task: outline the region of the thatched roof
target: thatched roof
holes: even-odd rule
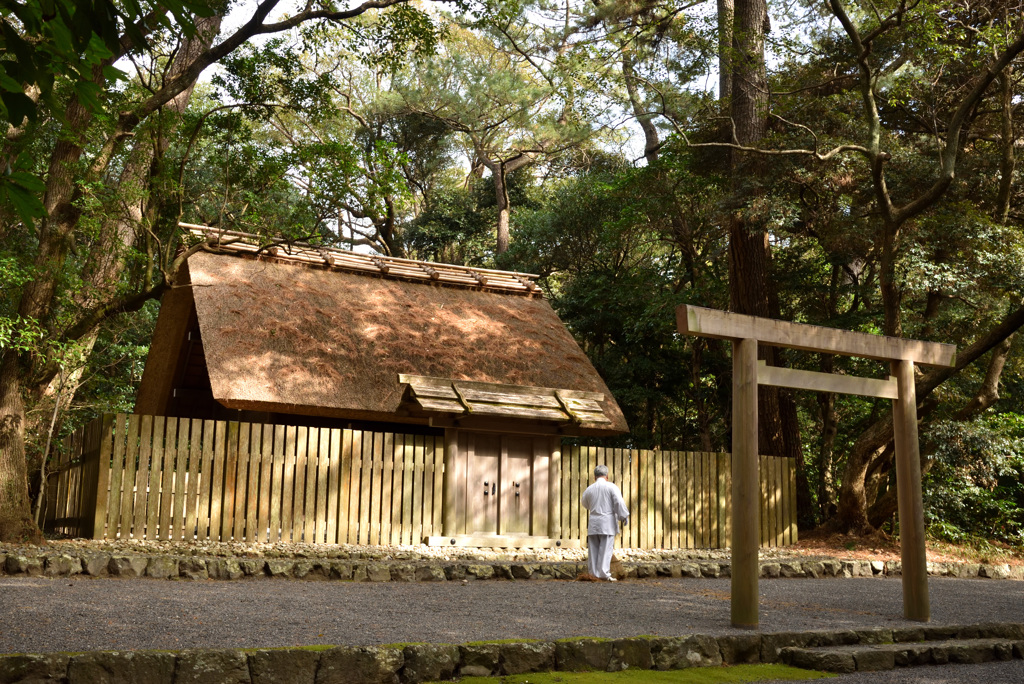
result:
[[[583,434],[609,434],[627,431],[625,419],[600,376],[535,286],[528,288],[516,274],[490,278],[519,284],[503,291],[493,285],[444,284],[428,277],[419,281],[380,272],[373,274],[307,263],[284,254],[256,257],[236,249],[228,253],[199,252],[187,260],[214,399],[231,408],[395,421],[402,411],[405,386],[399,382],[399,374],[600,393],[605,397],[600,403],[610,423],[584,424],[568,431]]]

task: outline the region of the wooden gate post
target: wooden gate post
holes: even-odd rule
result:
[[[548,468],[549,468],[548,481],[548,525],[547,536],[552,539],[560,539],[562,534],[561,525],[561,437],[555,437],[550,440]]]
[[[901,360],[891,362],[892,373],[897,379],[898,397],[893,403],[893,422],[901,548],[904,615],[907,619],[926,622],[931,618],[927,582],[927,567],[923,510],[920,460],[913,361]]]
[[[733,458],[732,481],[732,520],[731,613],[732,626],[739,628],[754,629],[758,627],[758,584],[759,566],[758,562],[760,515],[758,437],[757,372],[757,339],[738,339],[733,341],[733,370],[732,449]]]

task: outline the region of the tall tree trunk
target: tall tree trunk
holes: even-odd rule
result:
[[[732,84],[733,68],[731,56],[733,48],[733,31],[735,11],[734,0],[717,0],[718,42],[719,92],[719,102],[724,104],[728,102],[732,95],[733,88]],[[726,107],[722,107],[722,113],[729,111]]]
[[[508,175],[532,161],[532,157],[525,153],[520,153],[508,160],[492,160],[481,151],[476,152],[483,163],[491,171],[498,211],[496,238],[496,254],[503,254],[508,250],[510,243],[510,202],[507,187],[507,179]]]
[[[32,517],[28,486],[27,463],[25,455],[25,409],[21,393],[18,352],[12,349],[3,350],[0,360],[0,541],[41,543],[42,537]]]
[[[653,122],[654,116],[643,107],[637,88],[637,82],[632,55],[625,51],[622,58],[622,73],[633,113],[643,132],[645,141],[644,156],[649,165],[658,160],[660,143],[657,129]]]
[[[1001,140],[1000,179],[995,216],[996,220],[1003,224],[1007,222],[1011,205],[1013,178],[1016,164],[1015,151],[1016,138],[1013,121],[1013,114],[1012,65],[1009,65],[999,78],[1001,107]]]

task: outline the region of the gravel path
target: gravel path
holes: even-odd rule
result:
[[[175,649],[197,647],[270,647],[321,644],[364,645],[409,642],[457,642],[517,638],[552,639],[575,636],[619,637],[646,634],[675,635],[687,633],[729,634],[729,580],[662,579],[621,582],[615,584],[560,581],[507,581],[424,583],[367,583],[263,580],[216,582],[71,578],[59,579],[0,577],[0,653],[126,649]],[[904,626],[899,579],[865,579],[761,580],[761,628],[765,631]],[[935,578],[930,582],[933,624],[1024,620],[1024,582]]]

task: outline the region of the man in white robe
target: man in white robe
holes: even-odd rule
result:
[[[608,468],[604,465],[599,465],[594,469],[595,482],[586,489],[582,496],[582,504],[589,512],[588,535],[588,573],[597,578],[615,582],[610,573],[610,564],[614,546],[614,539],[619,530],[619,523],[628,520],[629,512],[618,487],[607,480]]]

